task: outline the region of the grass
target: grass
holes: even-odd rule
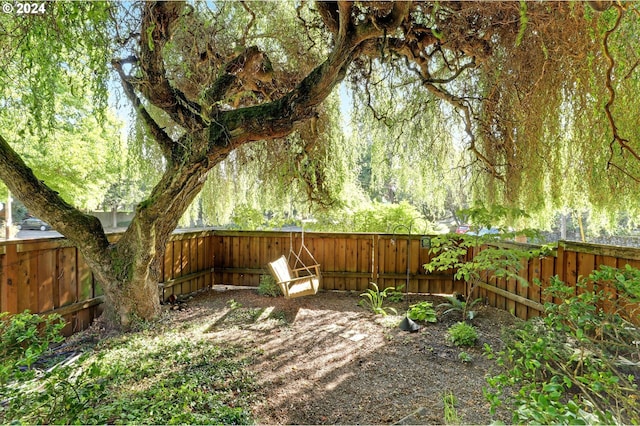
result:
[[[59,397],[58,405],[74,401],[82,401],[81,408],[72,413],[65,409],[64,417],[57,417],[43,407],[41,398],[29,399],[1,417],[4,422],[49,423],[114,424],[129,423],[148,424],[251,424],[250,405],[255,402],[256,388],[254,378],[247,367],[252,361],[251,355],[236,346],[221,346],[212,342],[206,332],[195,326],[188,328],[182,327],[179,331],[163,330],[160,323],[140,332],[102,340],[87,357],[73,366],[73,373],[91,370],[95,373],[81,382],[58,378],[56,385],[65,382],[72,383],[68,397]]]
[[[453,393],[449,391],[443,394],[444,412],[444,423],[447,425],[457,425],[462,424],[462,420],[458,413],[456,408],[457,400]]]

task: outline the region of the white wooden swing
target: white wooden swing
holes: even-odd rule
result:
[[[320,266],[304,243],[304,230],[302,230],[301,239],[301,246],[297,253],[293,249],[293,234],[290,232],[290,249],[288,257],[282,256],[276,260],[268,264],[271,273],[280,287],[285,298],[293,298],[316,294],[320,284]],[[302,261],[301,256],[304,249],[314,264],[307,267]],[[291,268],[290,264],[292,255],[296,259]]]

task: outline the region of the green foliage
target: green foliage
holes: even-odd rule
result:
[[[269,275],[261,275],[259,285],[257,291],[260,295],[272,297],[276,297],[282,295],[282,291],[279,285],[275,281],[273,277]]]
[[[87,356],[81,356],[76,359],[64,360],[44,371],[40,371],[37,377],[28,381],[20,380],[9,385],[7,395],[0,395],[7,398],[8,403],[0,413],[0,422],[5,423],[19,421],[23,424],[69,424],[78,422],[78,418],[84,418],[86,411],[92,411],[92,406],[107,396],[106,385],[104,376],[105,372],[99,362],[87,362]]]
[[[403,293],[404,283],[403,285],[397,286],[394,290],[387,292],[387,298],[390,302],[397,303],[401,302],[404,300],[405,294]]]
[[[60,333],[65,324],[64,320],[58,315],[50,315],[45,317],[31,313],[27,310],[18,314],[10,315],[6,312],[0,314],[0,384],[4,384],[13,379],[32,376],[32,371],[28,370],[37,359],[48,349],[50,344],[59,342],[63,339]]]
[[[244,230],[257,230],[261,228],[263,224],[264,220],[263,215],[261,211],[255,208],[249,206],[245,204],[242,204],[235,207],[232,219],[233,224]]]
[[[423,301],[416,304],[410,305],[407,315],[412,320],[429,322],[433,323],[437,322],[436,312],[433,308],[433,304],[427,301]]]
[[[475,327],[465,322],[458,322],[450,327],[447,331],[447,339],[457,346],[474,346],[478,336]]]
[[[470,363],[473,361],[473,357],[469,354],[467,352],[461,351],[458,355],[458,359],[464,363]]]
[[[59,361],[51,366],[42,360],[52,343],[57,343],[64,340],[60,333],[65,324],[64,320],[58,315],[41,316],[25,312],[11,316],[7,312],[0,314],[0,386],[0,399],[4,402],[0,414],[0,423],[8,423],[18,420],[22,423],[31,424],[72,423],[90,402],[100,400],[104,395],[104,384],[100,379],[100,368],[95,362],[79,370],[69,361]]]
[[[453,295],[451,296],[446,296],[447,302],[442,303],[438,305],[438,308],[447,308],[441,315],[445,315],[451,312],[460,312],[463,321],[466,320],[472,320],[476,317],[476,312],[472,309],[475,305],[482,301],[482,298],[478,298],[472,301],[462,300],[458,299],[457,295]]]
[[[527,260],[544,254],[548,248],[535,249],[501,245],[500,241],[511,239],[520,234],[535,235],[534,231],[524,230],[515,232],[509,231],[507,225],[527,216],[522,210],[500,206],[486,207],[478,203],[475,207],[459,211],[458,215],[467,219],[471,225],[471,231],[465,234],[449,234],[432,238],[430,253],[437,254],[424,267],[428,272],[455,270],[455,278],[466,282],[467,286],[464,303],[449,298],[450,308],[461,311],[464,319],[468,319],[472,308],[479,300],[472,299],[473,294],[479,283],[494,278],[514,279],[524,286],[528,285],[527,280],[518,274]]]
[[[51,424],[121,424],[125,423],[148,424],[244,424],[252,423],[248,407],[256,386],[246,365],[251,361],[243,355],[238,348],[214,346],[206,335],[194,333],[193,330],[167,331],[151,327],[141,332],[102,340],[92,353],[57,364],[51,369],[39,371],[35,378],[3,387],[2,398],[6,403],[0,411],[0,423]]]
[[[381,291],[379,289],[376,283],[371,282],[370,284],[373,288],[367,289],[365,293],[359,295],[364,298],[360,300],[359,305],[367,309],[371,310],[374,314],[386,316],[390,312],[396,314],[397,312],[393,307],[383,307],[384,302],[388,295],[387,293],[394,291],[394,287],[388,287]]]
[[[558,303],[546,303],[544,317],[527,321],[506,336],[508,346],[497,354],[485,347],[486,354],[505,368],[504,372],[487,379],[490,389],[485,391],[485,395],[492,405],[492,409],[504,403],[513,410],[513,423],[574,424],[636,424],[640,422],[637,378],[640,373],[637,344],[640,340],[640,329],[628,320],[640,321],[638,313],[629,311],[629,303],[639,303],[640,271],[628,266],[622,270],[605,266],[579,281],[576,286],[569,286],[555,277],[544,293],[557,299]],[[618,297],[612,296],[611,289],[617,289]]]
[[[392,233],[407,233],[410,228],[415,232],[421,232],[425,230],[427,225],[420,212],[412,205],[405,201],[403,201],[398,204],[375,202],[369,206],[364,206],[360,205],[353,209],[346,211],[339,211],[335,216],[327,215],[313,227],[314,229],[329,230],[339,232],[369,232]]]
[[[231,310],[235,310],[241,308],[242,306],[242,304],[234,299],[231,299],[227,301],[227,304]]]
[[[10,99],[19,90],[14,102],[9,102],[2,106],[20,109],[31,125],[22,129],[27,132],[44,134],[57,127],[74,125],[73,118],[61,116],[58,110],[58,97],[62,92],[71,95],[81,102],[90,102],[97,114],[103,113],[107,103],[107,82],[109,78],[107,63],[112,51],[111,33],[106,30],[112,15],[112,4],[107,2],[83,2],[62,1],[46,3],[46,11],[41,14],[19,16],[13,13],[0,15],[0,23],[4,36],[0,42],[0,67],[6,72],[0,73],[0,99]]]

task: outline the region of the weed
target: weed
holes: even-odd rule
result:
[[[242,307],[242,304],[236,301],[234,300],[236,299],[231,299],[226,302],[226,303],[232,311],[240,308]]]
[[[257,291],[260,295],[272,297],[276,297],[282,295],[282,291],[280,287],[276,282],[272,276],[268,275],[261,275],[259,285]]]
[[[458,359],[464,363],[470,363],[473,361],[473,357],[466,352],[463,351],[458,354]]]
[[[387,294],[387,298],[390,302],[397,303],[402,302],[404,299],[404,294],[402,291],[405,285],[401,285],[399,286],[393,290],[388,292]]]
[[[278,311],[274,310],[269,316],[269,318],[273,319],[281,323],[286,324],[288,323],[286,311]]]
[[[397,314],[397,311],[391,307],[383,307],[384,302],[388,295],[387,293],[395,290],[394,287],[388,287],[381,291],[379,289],[376,283],[371,282],[370,284],[374,289],[367,289],[365,293],[359,295],[365,299],[360,300],[359,305],[371,310],[376,315],[380,314],[385,316],[388,315],[388,311]]]
[[[422,321],[434,323],[437,322],[436,312],[433,308],[433,304],[427,301],[423,301],[416,304],[411,305],[406,315],[412,320]]]
[[[462,423],[462,420],[458,413],[456,408],[457,400],[452,392],[447,392],[443,395],[444,411],[444,424],[449,425],[458,425]]]
[[[458,322],[450,327],[447,331],[447,339],[453,343],[457,346],[473,346],[475,343],[478,337],[476,329],[471,325],[464,322]]]

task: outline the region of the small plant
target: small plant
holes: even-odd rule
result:
[[[436,312],[433,307],[432,303],[427,301],[423,301],[416,304],[411,305],[408,310],[407,315],[411,320],[429,322],[433,323],[437,322]]]
[[[468,301],[468,300],[464,298],[461,300],[455,295],[445,297],[448,301],[438,305],[438,308],[447,308],[441,315],[445,315],[451,312],[460,312],[463,321],[466,320],[473,320],[476,316],[476,311],[473,310],[473,307],[477,304],[482,301],[482,298],[478,298],[472,301]]]
[[[387,292],[387,297],[389,301],[395,303],[402,302],[404,299],[404,295],[403,291],[404,285],[400,285],[392,291]]]
[[[462,420],[458,413],[456,408],[457,400],[452,392],[447,392],[443,395],[444,413],[444,424],[449,425],[457,425],[462,423]]]
[[[261,275],[259,285],[257,291],[260,295],[272,297],[276,297],[282,295],[282,292],[279,285],[275,281],[273,277],[269,275]]]
[[[475,343],[478,337],[476,329],[471,325],[464,322],[458,322],[450,327],[447,331],[447,339],[457,346],[473,346]]]
[[[380,314],[385,316],[388,315],[388,311],[397,314],[397,311],[391,307],[383,307],[384,301],[388,296],[388,292],[394,291],[395,287],[388,287],[381,291],[379,289],[376,283],[371,282],[372,289],[367,289],[365,293],[359,295],[365,299],[360,299],[359,305],[372,311],[376,315]]]
[[[226,302],[226,303],[229,307],[231,310],[235,310],[241,308],[242,306],[243,305],[239,302],[235,301],[235,299],[231,299]]]
[[[473,361],[473,357],[469,354],[466,352],[463,351],[458,354],[458,359],[464,363],[470,363]]]

